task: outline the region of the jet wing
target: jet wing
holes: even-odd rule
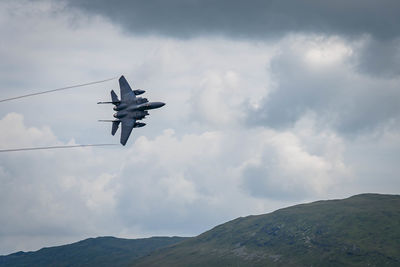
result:
[[[125,146],[125,145],[127,141],[128,140],[136,121],[135,119],[123,119],[121,122],[121,132],[120,143]]]
[[[119,80],[120,89],[121,101],[123,101],[127,99],[128,98],[136,98],[136,97],[128,83],[124,76],[121,76]]]

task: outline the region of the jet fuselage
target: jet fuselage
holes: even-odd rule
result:
[[[113,116],[118,119],[127,117],[128,118],[139,120],[144,119],[146,115],[150,115],[147,111],[147,110],[159,108],[165,105],[165,103],[161,102],[150,102],[142,103],[138,104],[139,101],[132,101],[135,103],[121,103],[121,104],[114,107],[114,110],[117,111]]]
[[[140,89],[132,90],[130,86],[123,75],[119,78],[120,90],[120,94],[121,100],[119,100],[115,92],[111,89],[111,102],[98,102],[98,104],[114,104],[113,110],[117,112],[112,115],[116,119],[111,121],[112,123],[112,129],[111,134],[114,135],[118,129],[120,123],[122,126],[120,142],[123,145],[125,145],[130,135],[133,128],[137,128],[145,126],[147,124],[136,121],[144,119],[149,114],[147,110],[160,108],[166,104],[162,102],[149,102],[147,98],[135,97],[144,93],[145,91]]]

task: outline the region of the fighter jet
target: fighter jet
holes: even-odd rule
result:
[[[150,102],[145,98],[135,96],[145,93],[145,91],[140,89],[132,90],[124,76],[121,76],[119,80],[120,92],[121,99],[119,101],[117,94],[111,89],[111,102],[98,102],[98,104],[115,104],[113,110],[117,112],[113,116],[116,120],[99,120],[102,121],[112,122],[112,129],[111,134],[114,135],[118,129],[120,122],[122,126],[120,139],[120,143],[125,146],[133,128],[137,128],[145,126],[146,124],[142,122],[137,122],[138,120],[142,120],[149,114],[147,110],[159,108],[166,104],[162,102]]]

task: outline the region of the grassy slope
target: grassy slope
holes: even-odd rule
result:
[[[363,194],[342,200],[320,201],[308,204],[299,205],[279,210],[269,214],[239,218],[216,227],[198,236],[161,250],[132,263],[135,266],[369,266],[400,266],[400,196],[394,195]]]
[[[141,239],[123,239],[111,237],[101,237],[88,239],[75,243],[56,247],[44,248],[35,252],[20,252],[4,256],[0,256],[0,266],[126,266],[134,260],[147,254],[157,249],[174,244],[185,239],[180,237],[157,237]]]

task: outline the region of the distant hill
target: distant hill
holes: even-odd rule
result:
[[[400,195],[363,194],[340,200],[320,201],[308,204],[299,205],[279,210],[269,214],[239,218],[218,226],[207,232],[166,248],[154,252],[136,261],[132,261],[132,266],[400,266]]]
[[[122,239],[111,237],[92,238],[68,245],[41,249],[35,252],[20,252],[5,256],[0,256],[0,266],[171,266],[316,266],[400,266],[400,195],[361,194],[342,200],[319,201],[278,210],[268,214],[239,218],[216,227],[196,237],[189,238],[173,237],[157,237],[142,239]]]
[[[41,249],[35,252],[19,252],[5,256],[0,256],[0,266],[127,266],[138,258],[146,255],[151,252],[163,247],[171,245],[186,239],[182,237],[156,237],[140,239],[124,239],[112,237],[99,237],[97,238],[91,238],[72,244]]]

